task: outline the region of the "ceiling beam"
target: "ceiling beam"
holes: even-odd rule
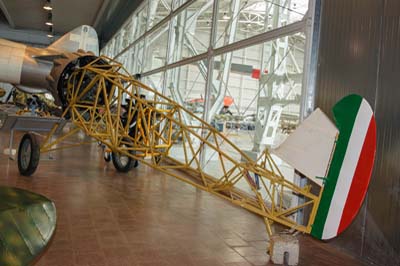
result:
[[[0,0],[0,8],[4,14],[11,28],[15,28],[15,24],[9,12],[8,11],[7,7],[4,2],[3,0]]]

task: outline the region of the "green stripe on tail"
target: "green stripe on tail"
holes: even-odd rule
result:
[[[321,240],[326,220],[336,186],[338,178],[343,162],[356,117],[362,101],[362,97],[358,95],[349,95],[337,103],[333,108],[333,112],[336,124],[339,131],[339,135],[328,173],[328,175],[325,181],[324,189],[311,232],[311,235]]]

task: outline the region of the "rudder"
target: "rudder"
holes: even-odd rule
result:
[[[340,132],[325,183],[314,223],[310,234],[319,239],[329,239],[335,237],[348,227],[355,217],[365,197],[372,172],[374,162],[376,146],[376,127],[374,115],[371,107],[365,99],[358,95],[349,95],[338,102],[333,109],[336,124]]]
[[[98,56],[99,50],[98,37],[95,29],[90,26],[86,25],[82,25],[67,33],[47,48],[51,49],[71,52],[75,52],[80,49],[86,52],[91,52]]]

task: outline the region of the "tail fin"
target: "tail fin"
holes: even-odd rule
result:
[[[99,48],[98,37],[95,29],[87,25],[83,25],[76,28],[63,36],[47,48],[58,50],[71,52],[75,52],[80,49],[87,52],[91,52],[98,56],[99,52]]]
[[[330,165],[315,219],[312,226],[311,235],[320,239],[329,239],[338,235],[349,226],[357,214],[366,194],[373,168],[376,148],[376,125],[374,115],[371,107],[365,99],[358,95],[349,95],[341,100],[334,106],[333,111],[337,127],[339,130],[339,135]]]

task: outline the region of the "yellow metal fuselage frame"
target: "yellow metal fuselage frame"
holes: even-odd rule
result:
[[[130,157],[180,180],[225,199],[262,217],[269,235],[273,235],[272,223],[278,223],[301,232],[310,233],[319,203],[321,192],[317,195],[313,194],[310,186],[301,187],[285,179],[267,149],[256,160],[252,160],[226,137],[205,121],[167,97],[131,77],[120,64],[107,57],[102,56],[91,63],[74,71],[68,82],[67,95],[68,106],[61,117],[69,115],[74,128],[61,136],[53,137],[57,128],[57,124],[42,143],[41,152],[76,146],[80,144],[62,146],[61,142],[81,130],[87,135],[106,145],[113,152]],[[212,153],[221,172],[217,174],[208,172],[201,159],[202,153],[207,152]],[[298,224],[293,214],[306,208],[311,212],[303,224]],[[288,194],[302,199],[301,203],[287,205],[284,201]],[[171,155],[177,145],[182,156],[178,158]],[[133,122],[137,122],[133,133],[130,127]],[[241,160],[232,157],[232,152],[240,156]],[[259,179],[259,185],[253,180],[256,175]],[[120,118],[124,114],[124,121]],[[237,188],[240,182],[241,189]],[[188,117],[191,123],[187,123]],[[140,97],[144,94],[146,98]]]

